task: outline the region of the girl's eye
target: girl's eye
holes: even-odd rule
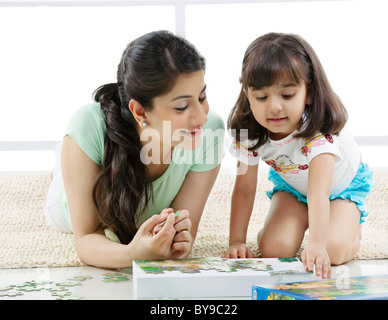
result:
[[[259,101],[265,101],[267,97],[268,96],[263,96],[261,97],[260,97],[255,98]]]
[[[281,96],[285,99],[290,99],[296,94],[294,93],[290,94],[285,94]]]

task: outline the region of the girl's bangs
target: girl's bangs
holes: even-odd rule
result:
[[[302,77],[294,59],[288,57],[280,51],[276,52],[272,52],[267,54],[257,54],[256,59],[252,59],[246,69],[246,73],[244,76],[247,86],[252,88],[259,89],[277,84],[294,83],[298,85],[300,84]]]

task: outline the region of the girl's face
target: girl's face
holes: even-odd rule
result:
[[[302,120],[302,116],[305,110],[306,102],[306,87],[304,83],[298,84],[290,82],[285,82],[257,89],[251,87],[244,91],[249,101],[252,112],[257,122],[269,131],[269,137],[273,140],[279,140],[286,137],[297,129],[300,125]]]
[[[180,75],[175,86],[168,94],[154,98],[153,102],[154,106],[152,111],[145,113],[149,126],[144,129],[151,128],[157,131],[157,135],[164,148],[175,147],[191,150],[200,146],[202,142],[202,128],[207,121],[207,115],[209,110],[209,106],[206,97],[206,86],[204,80],[204,73],[202,70],[195,72]]]

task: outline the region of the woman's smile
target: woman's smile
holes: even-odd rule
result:
[[[186,136],[192,137],[194,138],[199,136],[202,135],[202,127],[200,127],[190,130],[186,129],[182,129],[181,128],[180,133]]]

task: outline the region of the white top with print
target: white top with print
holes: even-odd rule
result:
[[[346,189],[355,176],[360,164],[360,153],[356,144],[348,129],[344,128],[338,136],[333,135],[324,135],[320,133],[316,134],[312,139],[295,138],[296,131],[285,138],[281,140],[269,140],[263,145],[256,150],[248,151],[248,147],[253,146],[256,141],[249,141],[246,143],[238,143],[235,139],[230,148],[230,153],[239,161],[249,165],[257,165],[260,158],[274,169],[290,185],[304,195],[307,195],[307,191],[308,169],[310,161],[319,154],[328,153],[333,154],[336,160],[331,195],[335,195]]]

